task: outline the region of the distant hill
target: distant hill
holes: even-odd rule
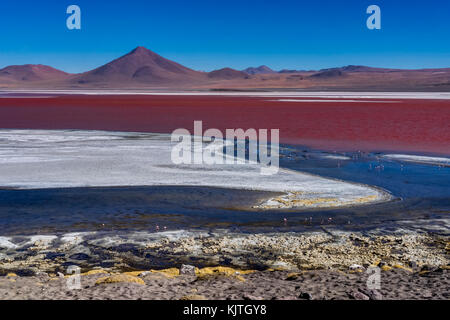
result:
[[[328,72],[332,71],[349,72],[379,72],[377,73],[384,72],[388,72],[403,71],[400,69],[378,68],[365,66],[352,65],[349,65],[347,66],[334,68],[322,69],[318,71],[321,72]]]
[[[286,73],[299,73],[303,71],[291,69],[283,69],[278,72],[279,73],[283,74]]]
[[[224,69],[215,70],[211,72],[208,73],[208,77],[211,79],[220,79],[224,80],[239,79],[245,79],[249,78],[248,74],[244,72],[229,68],[222,68]]]
[[[333,78],[340,77],[344,76],[345,73],[342,70],[338,69],[328,69],[330,70],[326,70],[315,73],[310,76],[312,78]]]
[[[22,82],[25,81],[36,81],[55,80],[59,80],[68,78],[69,74],[46,65],[37,65],[28,64],[24,65],[14,65],[6,67],[0,70],[0,83],[2,79],[5,80]]]
[[[349,65],[342,67],[334,68],[322,69],[315,73],[309,77],[316,78],[333,78],[346,76],[349,73],[377,73],[398,72],[402,70],[396,69],[376,68],[364,66]]]
[[[256,68],[254,67],[250,67],[244,70],[241,70],[244,72],[251,75],[260,74],[272,74],[277,72],[268,67],[264,65],[263,65]]]

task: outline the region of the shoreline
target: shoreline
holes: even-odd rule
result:
[[[251,190],[286,194],[285,198],[268,198],[264,204],[255,204],[253,208],[279,208],[298,209],[339,207],[388,201],[392,199],[391,195],[381,189],[362,184],[327,178],[309,173],[279,168],[276,175],[260,175],[261,170],[266,166],[255,162],[237,160],[232,164],[220,164],[176,165],[171,162],[171,149],[174,145],[166,135],[151,133],[135,133],[63,130],[59,131],[37,130],[4,130],[0,132],[5,141],[0,153],[2,165],[0,169],[0,185],[4,187],[14,187],[20,189],[32,189],[84,187],[151,186],[196,186]]]
[[[240,300],[287,299],[291,300],[354,299],[360,300],[405,299],[449,299],[450,267],[448,256],[450,248],[449,237],[423,234],[382,236],[323,232],[307,235],[262,235],[250,235],[234,238],[230,235],[219,238],[202,237],[181,239],[163,239],[144,250],[142,254],[159,251],[166,256],[168,263],[164,269],[145,268],[137,261],[134,267],[123,265],[124,261],[130,261],[130,254],[126,255],[119,268],[88,267],[78,264],[81,268],[81,288],[74,290],[66,286],[71,277],[67,272],[66,267],[76,265],[74,261],[66,263],[55,257],[55,269],[41,268],[24,275],[26,262],[16,262],[23,270],[3,270],[0,280],[0,299],[59,299],[82,300],[87,299],[216,300],[229,299]],[[367,284],[374,267],[380,271],[380,288],[371,290]],[[33,265],[42,260],[38,240],[31,249],[37,254],[28,262]],[[216,257],[209,262],[199,265],[199,252],[206,256]],[[177,263],[169,264],[170,259],[177,259]],[[98,250],[101,246],[98,242],[94,247]],[[223,267],[223,261],[232,261]],[[40,242],[42,251],[45,246],[44,242]],[[197,254],[197,260],[189,259]],[[83,259],[79,252],[78,259]]]
[[[171,90],[163,91],[160,90],[136,89],[125,90],[121,89],[59,89],[14,89],[0,88],[0,94],[21,93],[27,94],[32,93],[57,95],[61,94],[66,95],[124,95],[139,95],[172,96],[228,96],[261,97],[312,98],[349,98],[372,99],[382,98],[403,99],[439,99],[450,100],[450,92],[446,91],[439,92],[419,91],[407,91],[403,92],[395,91],[390,92],[386,91],[323,91],[319,90],[315,91],[302,90],[292,91],[282,91],[275,89],[263,91],[233,91],[225,90],[221,91],[207,90],[184,90],[175,91]]]
[[[61,236],[43,236],[15,237],[15,243],[11,242],[12,238],[2,237],[2,244],[4,248],[0,253],[1,262],[0,275],[12,272],[22,275],[32,275],[38,272],[63,273],[68,265],[78,265],[84,272],[94,269],[101,269],[113,272],[154,269],[168,267],[178,267],[182,264],[191,264],[195,262],[197,267],[203,267],[223,265],[243,269],[254,269],[258,270],[279,269],[295,272],[319,269],[341,271],[348,270],[352,265],[369,266],[383,261],[386,266],[394,265],[441,268],[449,265],[450,235],[402,229],[388,232],[379,229],[363,232],[346,231],[328,226],[323,226],[321,230],[301,233],[292,232],[260,233],[234,233],[227,230],[205,231],[192,231],[186,230],[155,233],[140,232],[128,233],[128,237],[116,232],[102,234],[91,232],[66,234]],[[20,244],[16,239],[23,239]]]

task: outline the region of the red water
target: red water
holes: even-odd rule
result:
[[[193,131],[193,120],[203,120],[203,129],[216,128],[221,130],[239,128],[245,129],[252,128],[280,129],[280,142],[297,144],[329,150],[402,151],[423,152],[450,155],[450,100],[400,100],[388,99],[396,103],[388,103],[378,100],[351,102],[279,102],[279,98],[214,96],[88,96],[78,95],[72,96],[29,98],[0,98],[0,128],[53,129],[87,129],[169,133],[178,128],[186,128]]]

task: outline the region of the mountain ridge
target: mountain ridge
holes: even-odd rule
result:
[[[265,65],[262,65],[258,67],[250,67],[243,70],[242,71],[246,73],[251,75],[260,74],[272,74],[277,72],[273,70]]]
[[[76,74],[70,74],[47,65],[31,64],[7,66],[0,70],[0,88],[58,88],[62,89],[107,88],[164,88],[213,90],[222,89],[261,89],[265,88],[274,89],[291,88],[321,90],[432,90],[439,90],[450,91],[450,68],[418,69],[403,69],[379,68],[357,65],[349,65],[341,67],[307,71],[297,70],[287,70],[275,71],[264,65],[257,67],[250,67],[244,70],[237,70],[227,67],[209,72],[197,71],[165,58],[158,54],[142,46],[138,46],[126,54],[92,70]]]

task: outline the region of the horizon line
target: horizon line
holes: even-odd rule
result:
[[[271,68],[268,64],[254,65],[250,65],[243,69],[228,66],[211,69],[210,71],[190,67],[186,65],[171,59],[169,59],[144,46],[137,46],[116,58],[110,58],[110,60],[84,71],[74,72],[69,72],[64,70],[65,68],[54,67],[53,65],[42,63],[33,63],[11,64],[0,66],[0,71],[8,67],[17,66],[28,66],[26,65],[35,66],[45,66],[73,75],[82,74],[96,69],[132,53],[138,49],[142,48],[161,56],[161,57],[180,64],[190,69],[200,72],[208,73],[214,71],[228,68],[239,71],[243,71],[249,68],[255,68],[266,67],[277,73],[281,73],[282,71],[303,72],[318,72],[326,70],[350,67],[363,67],[377,69],[384,69],[404,71],[418,71],[423,70],[446,69],[450,69],[450,66],[438,67],[422,67],[410,68],[402,67],[380,66],[373,66],[369,64],[355,64],[349,63],[318,69],[302,68],[298,69],[294,67],[278,69]]]

